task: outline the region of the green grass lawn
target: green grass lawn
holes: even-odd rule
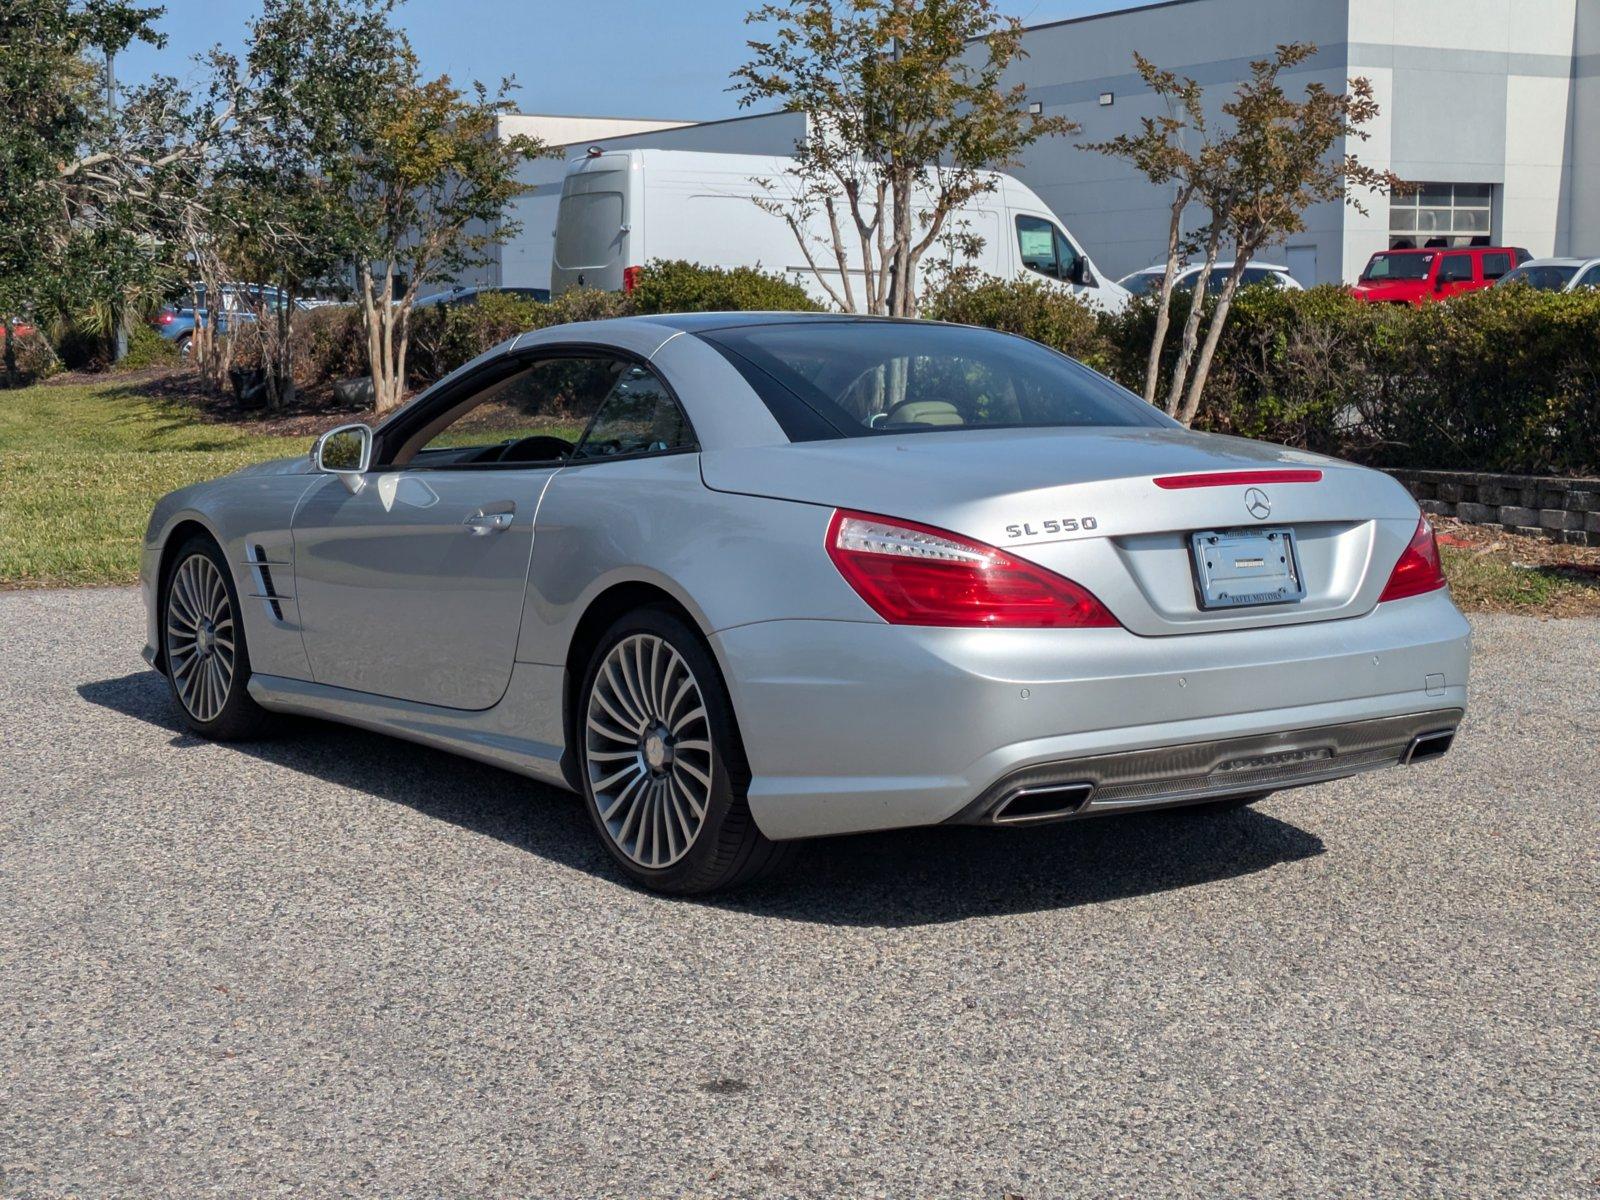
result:
[[[253,462],[307,451],[309,438],[265,437],[218,424],[202,423],[194,409],[179,400],[147,396],[128,383],[114,381],[87,385],[43,386],[0,392],[0,586],[63,586],[130,583],[137,581],[139,545],[151,507],[158,497],[185,484],[217,476]]]

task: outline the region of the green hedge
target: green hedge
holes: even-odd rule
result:
[[[1105,373],[1119,365],[1109,326],[1094,309],[1070,294],[1034,281],[1003,281],[991,279],[970,283],[955,281],[933,292],[920,306],[920,314],[927,319],[983,326],[1021,335],[1051,346]]]
[[[1493,288],[1420,309],[1365,305],[1335,286],[1300,292],[1255,286],[1238,295],[1213,367],[1196,427],[1292,445],[1382,466],[1561,474],[1600,473],[1600,291],[1568,295]],[[816,311],[804,289],[779,276],[743,269],[727,271],[672,261],[649,265],[632,293],[571,292],[547,304],[497,294],[468,307],[427,309],[416,317],[410,368],[413,386],[424,386],[517,332],[566,322],[654,312],[768,309]],[[1036,283],[988,281],[950,283],[925,299],[924,317],[991,327],[1037,339],[1101,370],[1139,392],[1155,314],[1153,300],[1137,299],[1118,315],[1100,313],[1073,297]],[[297,318],[297,372],[305,386],[365,373],[365,345],[359,309],[322,309]],[[1178,297],[1167,347],[1168,375],[1189,300]]]
[[[1493,288],[1421,308],[1364,304],[1336,286],[1295,292],[1256,286],[1239,293],[1217,353],[1195,427],[1300,447],[1381,466],[1539,474],[1593,474],[1600,470],[1600,290],[1566,295],[1521,288]],[[1032,337],[1093,365],[1140,393],[1154,323],[1155,301],[1140,297],[1118,315],[1099,314],[1081,302],[1030,284],[991,282],[946,287],[924,306],[924,315],[992,327]],[[1162,378],[1169,379],[1189,301],[1176,297]]]
[[[470,305],[429,307],[414,313],[407,372],[413,387],[426,386],[515,334],[556,324],[642,314],[701,311],[820,311],[802,287],[780,276],[746,268],[726,270],[679,261],[659,261],[645,267],[634,290],[626,294],[585,290],[568,292],[547,303],[508,294],[486,294]],[[362,313],[357,306],[320,308],[296,317],[296,375],[302,387],[365,374],[367,368]]]

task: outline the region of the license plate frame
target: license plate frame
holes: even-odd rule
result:
[[[1191,560],[1198,607],[1208,611],[1297,604],[1307,595],[1292,528],[1281,526],[1198,531],[1190,534]]]

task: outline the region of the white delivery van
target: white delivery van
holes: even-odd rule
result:
[[[637,270],[650,261],[679,259],[717,267],[756,267],[792,278],[825,304],[829,298],[805,260],[798,239],[782,215],[764,210],[756,200],[767,199],[786,206],[794,191],[793,160],[785,157],[645,149],[595,151],[568,164],[556,218],[550,286],[552,296],[579,287],[630,290]],[[982,240],[978,256],[957,262],[1002,279],[1032,279],[1069,289],[1099,307],[1115,310],[1127,303],[1129,293],[1102,275],[1042,200],[1019,180],[994,172],[994,190],[978,195],[951,217],[947,227]],[[836,279],[839,271],[831,249],[826,216],[818,211],[805,229],[817,267]],[[949,252],[936,245],[921,261],[921,275]],[[852,225],[844,229],[847,251],[856,238]],[[848,258],[855,273],[861,269],[858,249]],[[853,291],[859,306],[864,291],[857,283]],[[849,216],[840,198],[841,220]]]

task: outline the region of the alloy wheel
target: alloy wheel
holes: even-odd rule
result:
[[[234,615],[225,582],[213,559],[198,552],[183,560],[169,584],[166,615],[167,667],[179,699],[193,719],[204,724],[217,720],[228,700],[237,664]]]
[[[682,656],[663,638],[650,634],[633,634],[613,645],[595,674],[587,703],[585,740],[587,773],[600,822],[616,847],[637,865],[656,870],[675,864],[691,849],[705,824],[711,798],[713,763],[709,718],[699,684]]]

